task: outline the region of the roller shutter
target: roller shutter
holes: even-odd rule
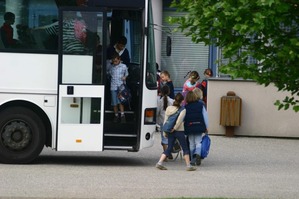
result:
[[[208,68],[209,56],[209,46],[205,46],[202,42],[197,44],[191,41],[191,37],[187,37],[179,31],[172,34],[172,52],[171,56],[166,56],[166,46],[167,34],[165,33],[162,34],[162,41],[161,64],[161,70],[167,70],[170,74],[174,84],[174,87],[182,87],[187,77],[185,77],[188,71],[196,70],[199,74],[201,78],[200,81],[204,78],[203,71]],[[167,16],[183,16],[183,13],[179,13],[174,11],[167,11],[163,10],[163,26],[167,27],[162,30],[168,31],[168,27],[173,31],[178,25],[167,23]]]

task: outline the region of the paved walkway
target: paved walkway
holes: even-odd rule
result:
[[[159,134],[155,134],[155,146],[142,150],[137,153],[129,153],[125,151],[87,152],[56,152],[49,149],[45,149],[35,163],[30,165],[10,165],[0,164],[0,198],[21,199],[37,198],[58,199],[82,198],[87,199],[99,198],[120,199],[155,199],[178,198],[226,198],[235,199],[239,198],[270,199],[299,199],[299,139],[248,138],[244,137],[229,138],[222,136],[210,136],[212,141],[211,149],[208,158],[203,160],[202,165],[195,171],[185,171],[185,163],[179,159],[174,162],[166,162],[167,171],[162,171],[154,168],[162,151]]]
[[[263,138],[258,138],[238,137],[230,138],[223,136],[210,136],[212,141],[210,153],[207,159],[203,160],[202,164],[194,174],[197,178],[190,177],[191,182],[189,188],[192,187],[198,191],[190,191],[190,196],[195,197],[217,197],[240,198],[272,198],[295,199],[299,198],[299,139]],[[165,164],[172,170],[176,170],[179,165],[171,162]]]

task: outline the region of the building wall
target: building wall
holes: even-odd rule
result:
[[[214,134],[225,135],[226,130],[224,126],[220,125],[220,107],[221,97],[226,95],[228,91],[234,91],[242,100],[241,125],[234,128],[234,134],[237,136],[255,136],[278,137],[294,137],[299,138],[299,133],[298,129],[299,125],[299,113],[295,113],[292,109],[286,110],[278,110],[274,104],[277,99],[282,100],[289,93],[285,92],[278,92],[276,87],[272,85],[266,87],[257,84],[253,81],[235,80],[215,78],[216,79],[210,79],[208,83],[208,101],[209,131],[210,134]]]

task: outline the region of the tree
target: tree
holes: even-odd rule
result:
[[[297,0],[196,0],[175,0],[170,4],[180,12],[186,12],[185,16],[179,17],[169,17],[169,22],[179,24],[178,29],[184,32],[186,36],[190,36],[193,42],[203,42],[207,45],[216,45],[222,49],[224,58],[228,58],[228,63],[220,66],[219,70],[223,73],[228,74],[233,78],[241,77],[245,79],[253,79],[258,83],[267,86],[272,83],[277,87],[279,91],[287,91],[291,94],[282,101],[277,100],[275,104],[279,109],[293,107],[294,111],[299,112],[299,45],[299,4]],[[255,63],[248,63],[249,56],[254,59]]]

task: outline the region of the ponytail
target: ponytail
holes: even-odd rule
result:
[[[166,109],[168,106],[168,96],[166,95],[164,96],[163,97],[163,110],[167,110]]]
[[[164,85],[161,89],[161,96],[163,96],[163,110],[167,110],[166,109],[168,105],[168,96],[170,92],[170,90],[168,86],[166,85]]]
[[[173,106],[175,106],[179,108],[181,107],[181,104],[184,99],[184,97],[181,93],[177,93],[175,96],[173,104]]]

